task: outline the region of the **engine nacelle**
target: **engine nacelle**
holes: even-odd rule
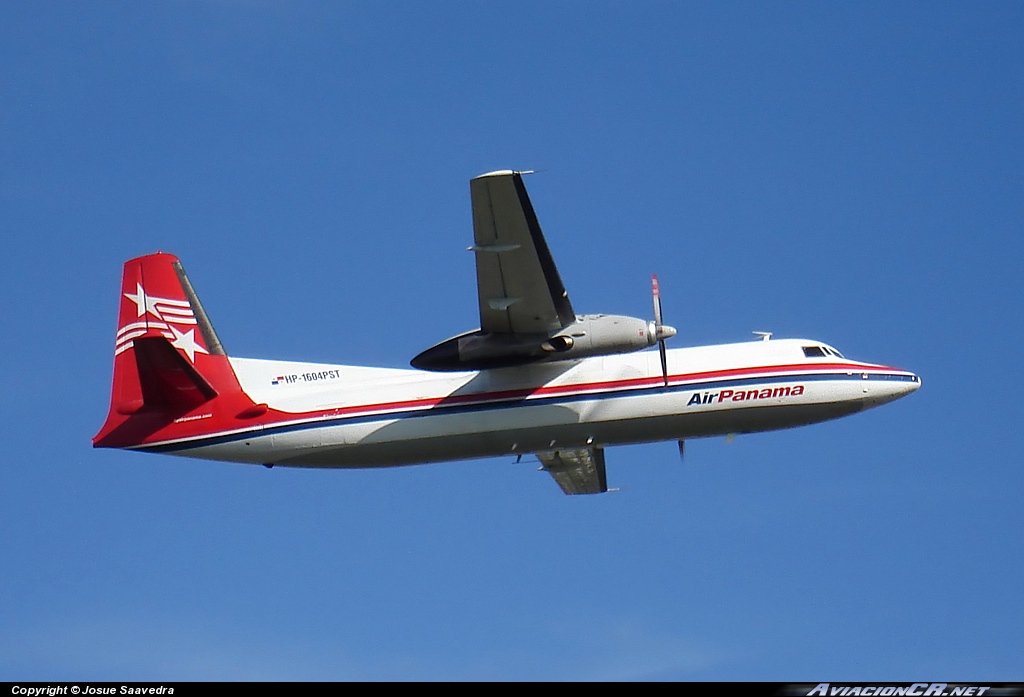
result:
[[[558,331],[547,334],[508,334],[484,333],[478,330],[453,337],[422,352],[411,361],[413,367],[426,370],[441,371],[473,370],[521,365],[532,363],[577,359],[592,356],[633,352],[654,345],[660,339],[673,335],[675,331],[669,327],[656,328],[654,323],[631,317],[611,315],[585,315],[577,317],[575,322]]]

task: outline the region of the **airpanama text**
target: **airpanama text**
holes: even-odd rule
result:
[[[213,413],[203,413],[205,414],[194,415],[190,416],[180,417],[174,420],[174,423],[180,423],[204,419],[213,417]]]
[[[805,389],[803,385],[781,387],[744,390],[735,390],[727,389],[720,392],[697,392],[693,394],[688,402],[687,406],[718,403],[728,400],[735,402],[803,395]]]

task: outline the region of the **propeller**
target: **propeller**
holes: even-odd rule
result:
[[[652,291],[654,310],[654,336],[659,344],[659,349],[663,378],[663,386],[668,388],[667,352],[665,340],[677,334],[676,329],[672,327],[663,324],[659,282],[656,274],[652,274]]]

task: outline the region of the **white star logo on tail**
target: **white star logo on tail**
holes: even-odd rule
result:
[[[151,298],[146,295],[145,291],[141,285],[137,283],[137,289],[135,294],[125,293],[125,297],[133,301],[137,306],[137,316],[142,317],[147,312],[162,320],[159,312],[156,308],[156,304],[157,298]]]
[[[135,293],[125,293],[124,296],[136,304],[138,318],[148,313],[152,315],[161,321],[179,324],[197,324],[188,300],[179,300],[148,295],[139,282]]]
[[[194,328],[182,333],[174,325],[196,325],[197,321],[188,301],[147,295],[141,283],[136,283],[136,293],[124,293],[124,297],[132,301],[136,306],[138,319],[151,314],[157,321],[143,319],[138,322],[132,322],[119,329],[116,341],[115,356],[134,346],[134,339],[145,335],[150,331],[157,330],[177,348],[186,354],[190,362],[194,363],[196,353],[208,354],[207,350],[197,342]]]
[[[169,326],[170,331],[174,334],[174,338],[171,342],[172,346],[185,352],[188,357],[190,362],[195,363],[195,353],[208,354],[208,351],[202,346],[196,342],[194,329],[190,329],[186,332],[182,333],[173,326]]]

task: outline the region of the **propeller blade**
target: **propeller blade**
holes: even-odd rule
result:
[[[668,379],[667,358],[667,351],[665,341],[666,340],[662,339],[659,342],[659,349],[663,378],[663,386],[667,388],[669,383]]]
[[[655,338],[658,340],[663,379],[663,386],[667,388],[669,383],[668,377],[666,339],[676,334],[676,330],[663,324],[662,310],[660,292],[660,285],[656,274],[652,274],[652,292],[654,312],[654,330]]]
[[[652,274],[652,291],[655,323],[656,327],[661,327],[663,323],[662,320],[662,311],[660,293],[660,285],[656,274]]]
[[[685,440],[679,440],[677,442],[680,461],[684,461],[685,451]]]

